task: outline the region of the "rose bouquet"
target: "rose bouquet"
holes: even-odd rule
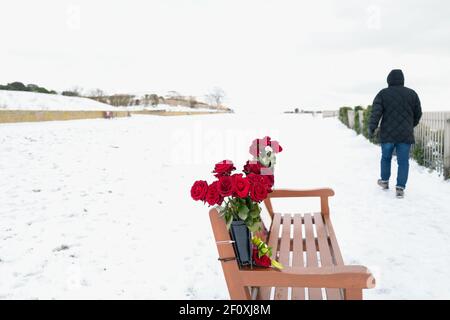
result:
[[[262,139],[255,139],[252,143],[249,149],[253,159],[246,162],[241,173],[234,173],[236,168],[231,160],[224,160],[216,164],[212,172],[215,176],[216,180],[209,184],[203,180],[199,180],[194,183],[191,189],[191,197],[195,200],[204,202],[211,206],[217,206],[221,215],[225,220],[228,230],[233,223],[244,223],[250,232],[255,232],[260,230],[262,225],[260,216],[261,210],[260,204],[272,190],[274,183],[274,167],[276,160],[276,154],[283,150],[277,141],[272,141],[270,137],[265,137]],[[251,246],[249,238],[249,245]]]
[[[219,206],[219,211],[225,219],[228,228],[233,220],[239,220],[244,221],[248,228],[253,232],[259,230],[261,220],[260,215],[261,209],[259,203],[263,201],[272,190],[274,183],[274,169],[276,154],[283,150],[277,141],[272,141],[270,137],[265,137],[262,139],[255,139],[250,147],[250,152],[254,158],[246,162],[241,173],[232,173],[236,169],[232,161],[228,160],[224,160],[216,164],[213,171],[216,180],[209,184],[203,180],[199,180],[195,182],[191,189],[191,197],[197,201],[203,201],[207,203],[211,206],[215,205]]]

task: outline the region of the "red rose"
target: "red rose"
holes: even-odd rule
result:
[[[258,157],[263,150],[264,150],[266,146],[270,146],[275,153],[278,153],[282,151],[282,147],[279,145],[278,141],[272,141],[270,137],[268,136],[267,136],[262,139],[255,139],[250,147],[249,151],[254,157]]]
[[[253,247],[253,255],[252,253],[253,259],[254,261],[257,266],[267,267],[271,267],[271,261],[270,257],[267,256],[267,254],[260,257],[258,255],[258,249],[255,247]]]
[[[249,149],[250,154],[254,156],[254,157],[258,157],[262,149],[264,149],[264,147],[262,147],[261,140],[259,139],[254,139]]]
[[[247,161],[244,167],[243,171],[248,174],[249,173],[260,174],[262,165],[261,164],[259,161]]]
[[[266,136],[262,139],[260,139],[261,142],[264,147],[269,146],[270,146],[271,142],[271,138],[268,136]]]
[[[198,180],[200,181],[196,181],[191,188],[191,197],[195,200],[204,200],[206,193],[207,193],[208,185],[206,181]]]
[[[246,198],[248,195],[250,187],[250,182],[240,174],[235,174],[232,176],[234,188],[234,193],[237,197],[242,198]]]
[[[215,175],[215,177],[218,177],[226,175],[230,175],[231,172],[236,169],[234,166],[232,161],[228,160],[223,160],[215,165],[215,167],[213,173],[217,173]]]
[[[267,197],[268,191],[268,185],[264,183],[258,182],[260,181],[256,181],[251,184],[250,192],[250,196],[253,201],[258,202],[262,201],[263,200]]]
[[[263,178],[264,176],[265,182],[265,183],[267,186],[268,192],[272,192],[272,188],[274,184],[274,175],[262,175]]]
[[[249,174],[247,174],[247,179],[249,180],[251,184],[258,183],[266,184],[266,180],[263,175],[251,173]]]
[[[275,153],[278,153],[282,151],[283,150],[281,146],[280,146],[278,141],[273,140],[272,141],[270,137],[267,136],[260,140],[262,140],[262,145],[264,149],[266,146],[270,146]]]
[[[226,197],[232,195],[233,191],[233,181],[231,177],[229,176],[221,176],[219,179],[218,183],[218,187],[220,195],[224,197]]]
[[[210,184],[206,193],[205,199],[206,201],[209,205],[213,205],[217,204],[219,205],[222,203],[223,199],[223,198],[220,194],[218,186],[219,182],[218,181],[214,181],[214,182]]]
[[[274,179],[273,170],[269,168],[263,167],[261,169],[261,175],[263,178],[265,182],[268,186],[269,192],[272,192],[271,187],[273,187],[274,183]]]
[[[278,153],[282,151],[283,150],[281,146],[277,141],[271,141],[271,144],[270,145],[272,149],[275,153]]]

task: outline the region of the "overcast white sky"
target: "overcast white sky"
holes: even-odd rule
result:
[[[406,78],[406,85],[419,92],[424,110],[450,109],[450,1],[426,0],[367,0],[316,1],[254,0],[104,0],[47,0],[31,1],[2,1],[0,8],[0,83],[19,81],[34,83],[58,90],[79,86],[89,89],[101,88],[110,93],[148,91],[163,94],[174,89],[184,94],[203,95],[214,86],[221,86],[228,95],[228,104],[238,111],[304,108],[331,109],[344,105],[370,104],[378,91],[385,86],[387,73],[393,68],[403,68]]]

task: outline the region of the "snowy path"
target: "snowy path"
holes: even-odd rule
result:
[[[226,158],[233,160],[239,170],[248,156],[248,145],[253,138],[269,134],[281,142],[284,150],[279,156],[276,174],[276,186],[302,188],[329,186],[337,192],[330,205],[335,228],[346,263],[364,264],[374,271],[378,281],[376,289],[365,291],[365,297],[371,299],[450,298],[450,184],[412,163],[406,199],[396,200],[392,191],[382,192],[375,184],[378,175],[379,149],[344,127],[336,120],[297,115],[266,115],[256,119],[247,115],[229,114],[215,116],[169,117],[135,116],[125,119],[9,124],[0,126],[0,299],[91,298],[215,299],[227,297],[227,291],[213,242],[206,207],[189,199],[189,190],[193,181],[200,178],[210,180],[213,163]],[[314,201],[285,202],[284,208],[305,211],[317,209],[320,205]]]

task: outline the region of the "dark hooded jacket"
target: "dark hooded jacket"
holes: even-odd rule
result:
[[[418,96],[415,91],[404,86],[404,76],[402,70],[392,70],[389,74],[387,80],[389,86],[378,93],[373,102],[371,116],[369,122],[369,134],[372,136],[381,119],[380,130],[380,143],[414,143],[414,127],[418,124],[422,114],[420,101]]]

